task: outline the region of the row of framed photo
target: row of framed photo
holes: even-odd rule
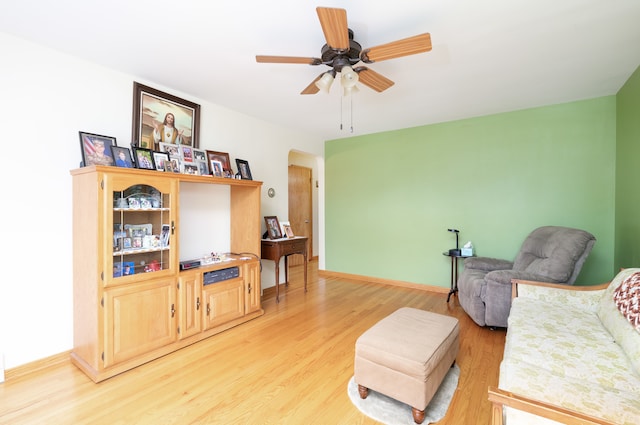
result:
[[[212,175],[217,177],[236,178],[253,180],[248,161],[236,158],[238,173],[234,175],[228,153],[194,148],[188,145],[183,145],[167,143],[159,143],[160,151],[135,146],[130,149],[118,146],[114,137],[105,136],[84,132],[79,132],[83,162],[83,166],[96,165],[102,165],[153,170],[196,175]]]

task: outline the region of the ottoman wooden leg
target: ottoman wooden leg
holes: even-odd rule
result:
[[[358,391],[361,398],[362,399],[366,399],[368,395],[368,388],[358,384]]]
[[[412,407],[412,411],[414,422],[418,424],[422,424],[424,420],[425,416],[425,410],[419,410],[415,408]]]

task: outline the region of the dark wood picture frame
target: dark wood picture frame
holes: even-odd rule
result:
[[[110,146],[117,146],[116,138],[87,132],[79,131],[79,135],[82,158],[82,166],[98,165],[113,166],[115,162]]]
[[[207,157],[209,165],[213,161],[217,161],[221,162],[225,177],[233,177],[233,171],[231,165],[229,154],[225,152],[214,151],[210,150],[206,150]]]
[[[132,157],[130,149],[125,147],[110,146],[111,152],[114,159],[114,165],[118,167],[129,168],[135,168],[135,163]],[[120,158],[121,153],[125,158]]]
[[[267,231],[267,236],[271,239],[281,239],[282,237],[281,227],[278,220],[277,216],[265,216],[264,218]]]
[[[253,180],[248,161],[240,159],[235,159],[238,170],[238,173],[240,173],[242,179],[249,180]]]
[[[150,149],[137,147],[133,147],[134,155],[135,159],[136,167],[140,169],[156,170],[153,154],[154,151]]]
[[[160,151],[158,143],[168,141],[161,138],[157,143],[153,134],[156,127],[164,124],[170,114],[174,116],[175,128],[173,132],[181,133],[181,144],[197,148],[199,143],[200,105],[136,82],[133,84],[133,98],[132,141],[137,147]],[[178,140],[174,134],[170,142],[174,143]]]

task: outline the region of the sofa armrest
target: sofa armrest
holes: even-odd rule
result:
[[[598,418],[578,412],[516,394],[493,387],[489,387],[488,392],[488,398],[492,405],[492,425],[503,425],[503,409],[505,406],[568,425],[614,425],[614,423]]]
[[[513,262],[506,260],[499,259],[487,257],[469,257],[464,260],[464,267],[466,268],[486,271],[503,270],[511,270],[513,267]]]
[[[587,286],[579,286],[546,282],[536,281],[521,279],[512,279],[512,297],[523,297],[546,301],[552,303],[562,303],[566,305],[579,306],[589,310],[594,310],[600,301],[603,294],[610,282],[597,285]]]

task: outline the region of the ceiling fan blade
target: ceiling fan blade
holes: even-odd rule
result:
[[[394,82],[390,80],[382,75],[368,68],[364,67],[359,67],[354,70],[358,73],[359,78],[358,81],[376,91],[381,92],[385,90],[394,85]]]
[[[430,33],[425,33],[419,35],[392,42],[363,50],[361,54],[361,60],[366,63],[371,63],[430,51],[432,48]]]
[[[347,51],[350,47],[349,38],[349,33],[347,21],[346,9],[337,8],[317,7],[316,9],[324,35],[328,45],[332,48],[335,49]]]
[[[308,57],[301,57],[279,56],[256,55],[256,61],[259,63],[278,63],[297,64],[301,64],[318,65],[322,64],[322,60],[318,58]]]
[[[316,81],[317,81],[321,78],[324,73],[322,73],[311,82],[300,94],[304,95],[309,94],[314,94],[318,93],[320,89],[315,85]]]

